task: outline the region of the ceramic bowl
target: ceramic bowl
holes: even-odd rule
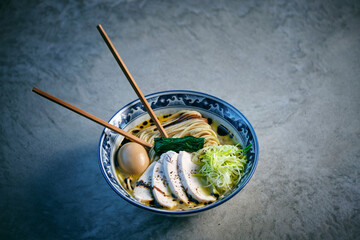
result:
[[[259,150],[257,138],[254,130],[250,123],[241,112],[231,105],[223,100],[205,93],[182,90],[174,90],[155,93],[145,96],[157,116],[184,109],[195,110],[199,112],[205,117],[209,117],[220,123],[233,133],[236,142],[238,142],[244,147],[252,144],[251,150],[247,152],[247,162],[244,173],[240,181],[227,195],[213,203],[200,208],[183,211],[169,210],[158,208],[148,206],[138,201],[127,192],[118,181],[115,172],[115,154],[124,137],[106,128],[102,133],[99,144],[99,162],[101,170],[106,180],[113,190],[125,200],[136,206],[156,213],[177,216],[191,215],[211,209],[222,204],[233,197],[242,190],[249,181],[253,174],[257,165]],[[128,130],[133,127],[150,118],[139,99],[138,99],[122,107],[108,122],[125,130]]]

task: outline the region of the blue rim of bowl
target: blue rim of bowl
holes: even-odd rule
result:
[[[169,90],[167,91],[162,91],[149,94],[144,97],[147,99],[155,95],[159,95],[173,93],[187,93],[206,96],[214,99],[222,103],[233,110],[235,112],[242,116],[243,120],[251,131],[255,145],[254,147],[255,151],[255,156],[253,162],[253,166],[249,174],[247,179],[243,182],[241,186],[234,191],[229,195],[222,199],[204,207],[183,211],[171,211],[153,207],[149,206],[143,204],[133,200],[125,197],[120,193],[116,189],[108,178],[102,166],[101,155],[101,148],[104,134],[106,128],[104,128],[101,134],[99,144],[99,154],[98,152],[99,160],[99,166],[104,177],[107,182],[114,191],[122,198],[128,202],[136,206],[149,211],[156,213],[168,215],[190,215],[194,214],[211,209],[224,203],[232,198],[246,186],[252,177],[254,173],[257,166],[259,151],[259,147],[257,137],[254,130],[252,126],[246,117],[236,108],[229,103],[219,98],[212,95],[206,93],[189,90]],[[129,103],[124,106],[119,110],[110,118],[108,122],[110,122],[117,114],[131,105],[136,102],[140,101],[139,99],[135,99]]]

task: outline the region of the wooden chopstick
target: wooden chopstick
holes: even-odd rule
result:
[[[151,148],[152,146],[151,144],[127,132],[103,120],[91,114],[72,105],[66,102],[47,93],[39,89],[34,87],[32,91],[47,99],[56,103],[66,108],[87,118],[97,123],[118,133],[129,139],[142,145],[145,147]]]
[[[164,137],[168,137],[167,133],[166,132],[147,101],[127,68],[113,45],[111,41],[104,30],[100,24],[97,27],[97,28],[107,45],[117,62],[131,85],[150,116],[151,118],[154,122],[159,131]]]

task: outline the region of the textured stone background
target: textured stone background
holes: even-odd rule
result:
[[[11,239],[222,239],[360,239],[360,188],[359,184],[360,148],[360,1],[350,1],[161,1],[20,1],[2,1],[0,6],[0,81],[1,124],[0,150],[0,239]],[[171,89],[187,89],[205,92],[222,98],[241,110],[254,126],[259,139],[260,155],[258,167],[252,179],[242,192],[222,206],[194,217],[182,218],[171,218],[155,215],[130,205],[113,192],[104,179],[98,165],[98,141],[103,128],[32,93],[31,88],[35,86],[107,120],[121,107],[136,97],[96,29],[96,24],[101,24],[108,33],[144,94]]]

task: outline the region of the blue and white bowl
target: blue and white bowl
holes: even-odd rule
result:
[[[252,144],[251,150],[247,152],[247,162],[244,173],[239,183],[224,197],[211,204],[202,207],[184,211],[169,210],[158,208],[148,206],[138,201],[125,190],[118,181],[115,172],[115,153],[123,138],[122,136],[108,129],[104,129],[101,135],[99,146],[99,162],[101,170],[106,180],[114,191],[127,201],[134,205],[147,210],[162,214],[178,216],[193,214],[213,208],[225,202],[242,190],[249,181],[253,174],[257,165],[259,148],[257,138],[255,132],[250,123],[241,112],[231,105],[223,100],[208,94],[193,91],[181,90],[174,90],[155,93],[145,96],[157,116],[185,109],[194,110],[198,111],[204,116],[209,117],[222,124],[234,134],[235,141],[240,143],[244,147]],[[138,99],[121,108],[108,122],[127,131],[131,128],[150,118],[139,99]]]

